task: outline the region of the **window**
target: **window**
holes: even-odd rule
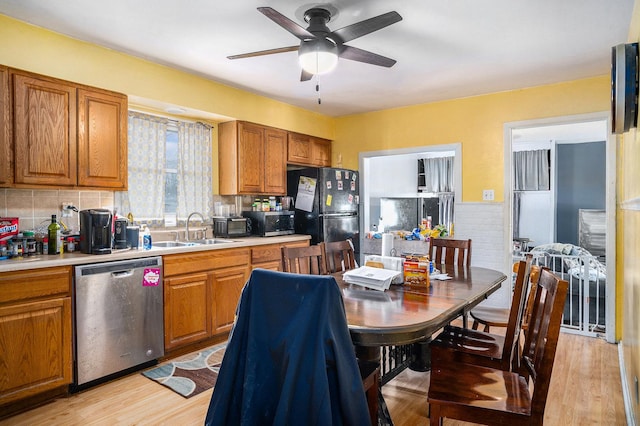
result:
[[[128,155],[129,169],[128,192],[116,192],[116,205],[121,215],[132,213],[136,222],[156,226],[175,226],[184,223],[189,213],[197,210],[206,217],[211,215],[212,201],[212,164],[211,127],[205,124],[174,120],[135,112],[129,112]]]
[[[165,168],[165,183],[164,194],[165,198],[164,207],[164,218],[165,226],[177,226],[177,220],[178,186],[178,127],[170,123],[167,128],[166,141]]]

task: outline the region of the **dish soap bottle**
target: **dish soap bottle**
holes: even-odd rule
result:
[[[143,235],[143,249],[146,250],[150,250],[152,247],[152,239],[149,228],[147,227],[146,226]]]

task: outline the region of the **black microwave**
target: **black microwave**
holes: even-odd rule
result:
[[[213,233],[215,237],[231,238],[234,237],[245,237],[250,235],[250,230],[247,218],[241,217],[213,217]]]
[[[250,220],[249,226],[251,230],[251,234],[261,236],[276,236],[281,235],[294,234],[295,230],[294,225],[294,212],[290,211],[244,211],[242,215]]]

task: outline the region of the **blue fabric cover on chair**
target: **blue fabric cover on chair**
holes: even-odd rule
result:
[[[333,277],[295,274],[256,269],[245,286],[237,310],[237,319],[231,333],[204,425],[369,425],[370,421],[363,385],[348,328],[340,289]]]

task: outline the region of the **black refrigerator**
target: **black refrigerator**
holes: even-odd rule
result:
[[[295,233],[311,235],[311,244],[349,239],[353,241],[356,259],[359,259],[359,175],[357,171],[339,168],[307,168],[288,171],[287,188],[288,195],[294,198],[295,224]]]

